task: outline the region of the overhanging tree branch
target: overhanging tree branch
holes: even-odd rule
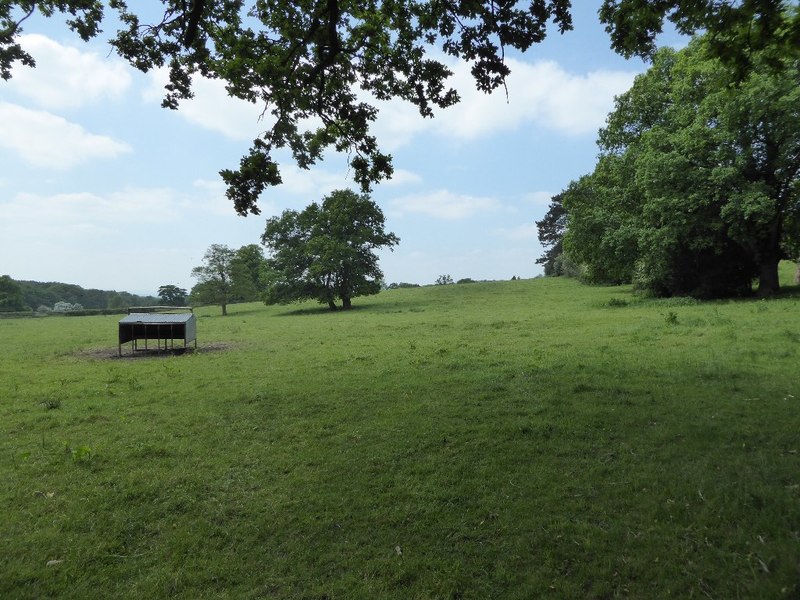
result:
[[[223,175],[239,213],[257,213],[257,199],[265,188],[280,181],[279,167],[269,156],[269,149],[289,145],[301,162],[319,158],[326,147],[352,152],[351,170],[365,189],[391,174],[391,157],[381,152],[369,129],[374,116],[356,101],[354,90],[360,86],[379,100],[400,99],[414,104],[422,116],[433,116],[435,108],[445,108],[458,101],[458,93],[446,85],[452,74],[443,61],[431,56],[431,47],[438,46],[445,54],[469,63],[477,87],[487,93],[505,85],[510,70],[506,60],[507,48],[522,51],[543,40],[551,23],[562,33],[572,28],[570,0],[534,0],[529,3],[492,0],[259,0],[244,18],[245,0],[163,0],[162,22],[142,25],[139,14],[123,0],[51,0],[36,2],[23,0],[0,2],[0,75],[8,80],[14,61],[33,67],[33,60],[18,44],[23,22],[36,11],[46,16],[56,12],[77,16],[67,24],[85,40],[98,34],[104,8],[115,10],[122,27],[112,35],[111,44],[119,54],[142,72],[169,65],[170,73],[163,105],[172,109],[191,96],[194,75],[222,79],[230,95],[275,111],[280,125],[269,130],[237,169]],[[770,50],[764,63],[779,64],[781,55],[797,56],[800,45],[800,12],[774,0],[710,3],[693,0],[662,0],[650,3],[639,0],[604,0],[600,15],[609,30],[614,48],[622,54],[651,56],[655,37],[665,21],[672,21],[684,33],[706,28],[719,53],[732,49]],[[319,135],[298,130],[304,118],[325,116],[342,124]],[[23,17],[11,19],[13,9],[23,9]],[[259,173],[255,165],[267,168],[267,175]]]

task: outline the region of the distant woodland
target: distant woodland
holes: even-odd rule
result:
[[[143,296],[132,294],[127,292],[107,291],[95,289],[85,289],[78,285],[55,282],[17,281],[22,295],[23,310],[41,311],[43,306],[51,310],[59,303],[66,303],[77,305],[84,309],[110,309],[123,308],[131,306],[156,305],[161,303],[159,298],[154,296]]]

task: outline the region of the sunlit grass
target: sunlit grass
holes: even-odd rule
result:
[[[792,597],[799,593],[800,535],[800,384],[800,315],[795,288],[778,300],[699,303],[683,299],[639,300],[626,288],[593,288],[562,280],[534,280],[393,290],[356,301],[353,312],[329,313],[313,303],[290,307],[233,306],[225,319],[213,307],[198,310],[199,353],[169,358],[116,359],[116,316],[0,321],[0,476],[1,597],[365,598]]]

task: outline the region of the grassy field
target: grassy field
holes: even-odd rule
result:
[[[587,287],[568,280],[543,279],[395,290],[356,300],[353,312],[330,313],[311,303],[292,307],[233,306],[225,319],[212,307],[198,310],[199,351],[185,356],[116,358],[117,316],[0,320],[0,598],[397,598],[799,598],[800,583],[800,289],[778,299],[699,303],[683,299],[639,300],[625,287]]]

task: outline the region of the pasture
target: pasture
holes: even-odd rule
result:
[[[0,598],[282,598],[313,599],[656,598],[796,598],[800,593],[800,302],[796,287],[777,299],[700,303],[685,299],[641,300],[626,287],[587,287],[570,280],[540,279],[392,290],[354,301],[354,311],[331,313],[312,303],[285,307],[235,305],[224,319],[213,306],[198,310],[198,352],[174,357],[116,358],[116,316],[0,320]]]

